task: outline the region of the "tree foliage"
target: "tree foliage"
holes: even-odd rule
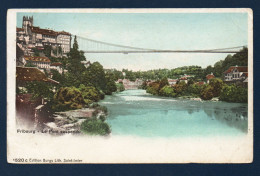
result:
[[[33,98],[47,98],[48,100],[52,100],[54,94],[52,90],[52,85],[48,83],[44,82],[36,81],[32,81],[34,82],[28,82],[25,87],[27,89],[27,93],[33,94]]]
[[[224,85],[224,86],[220,94],[220,95],[219,99],[223,101],[232,102],[243,103],[247,103],[248,101],[248,89],[244,87],[233,84],[231,85]]]
[[[212,86],[208,85],[207,86],[206,85],[202,91],[201,92],[201,96],[200,94],[201,99],[206,100],[210,100],[214,97],[213,90],[214,92],[214,88]]]
[[[93,118],[95,119],[89,119],[84,121],[81,125],[81,131],[82,131],[87,134],[94,135],[100,135],[104,136],[109,134],[110,132],[111,134],[111,130],[108,124],[101,119],[97,119]]]
[[[92,86],[86,86],[82,84],[79,87],[80,92],[81,92],[83,97],[86,104],[90,104],[90,103],[99,101],[102,97],[101,93],[94,87]]]
[[[213,86],[213,90],[212,94],[213,92],[213,97],[217,97],[219,96],[224,84],[222,80],[217,78],[212,78],[214,79],[210,79],[209,84],[212,88]]]
[[[54,107],[52,107],[56,110],[61,111],[63,110],[78,109],[82,108],[85,104],[85,103],[84,99],[80,90],[74,87],[63,87],[65,88],[60,88],[56,94],[54,96],[54,102],[55,100]]]

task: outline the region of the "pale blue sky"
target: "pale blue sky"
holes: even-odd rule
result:
[[[231,47],[235,46],[248,45],[248,39],[247,13],[165,13],[157,14],[159,13],[135,14],[125,13],[121,14],[115,13],[61,13],[18,13],[17,18],[17,26],[22,27],[22,16],[27,15],[34,16],[34,26],[39,26],[42,28],[48,28],[59,31],[64,30],[73,34],[101,41],[119,44],[138,47],[158,49],[179,49],[183,50],[200,49],[207,49]],[[86,54],[87,59],[93,62],[98,61],[106,68],[115,68],[119,69],[126,68],[134,70],[144,70],[160,68],[174,68],[187,65],[198,65],[204,67],[212,65],[217,61],[225,58],[226,54],[194,54],[175,53],[153,54]]]

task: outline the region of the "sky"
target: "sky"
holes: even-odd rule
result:
[[[38,26],[42,28],[47,28],[59,31],[63,30],[75,35],[101,41],[123,45],[145,48],[177,50],[193,50],[223,48],[238,46],[243,46],[248,44],[248,28],[247,13],[17,13],[17,27],[22,27],[22,16],[33,16],[34,20],[34,26]],[[106,68],[115,68],[119,70],[123,68],[136,71],[140,70],[161,69],[166,68],[170,69],[182,66],[198,65],[204,68],[210,65],[214,65],[215,62],[225,59],[228,54],[222,53],[223,54],[175,53],[166,53],[110,54],[94,54],[86,53],[86,58],[92,62],[98,61]],[[79,39],[79,48],[82,49],[88,46]]]

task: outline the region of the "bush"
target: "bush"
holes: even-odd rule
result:
[[[222,90],[220,94],[219,100],[220,99],[222,101],[232,102],[243,103],[247,103],[248,101],[248,89],[237,85],[232,84],[234,85],[225,85]]]
[[[125,90],[125,88],[123,84],[121,83],[117,83],[116,85],[118,93],[119,92],[121,92]]]
[[[176,93],[175,93],[173,88],[167,85],[163,87],[159,92],[160,95],[168,97],[176,97]]]
[[[64,88],[60,88],[56,94],[55,93],[54,98],[55,104],[53,105],[53,109],[59,111],[74,109],[78,109],[82,108],[85,104],[85,102],[81,93],[77,88],[73,87],[66,87]]]
[[[212,86],[208,85],[202,90],[201,94],[200,98],[201,96],[201,99],[206,100],[211,100],[213,97],[214,88]]]
[[[108,110],[106,106],[100,106],[96,107],[96,110],[104,112],[106,115],[108,112]]]
[[[109,126],[109,125],[101,120],[93,119],[88,119],[90,120],[85,120],[81,125],[81,131],[87,134],[94,135],[107,135],[112,132],[111,131],[111,130]]]
[[[104,115],[102,115],[98,118],[103,122],[104,122],[106,118]]]

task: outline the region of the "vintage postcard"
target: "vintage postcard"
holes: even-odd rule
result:
[[[9,9],[7,16],[7,162],[16,164],[101,163],[249,163],[253,161],[253,13],[251,9]]]

